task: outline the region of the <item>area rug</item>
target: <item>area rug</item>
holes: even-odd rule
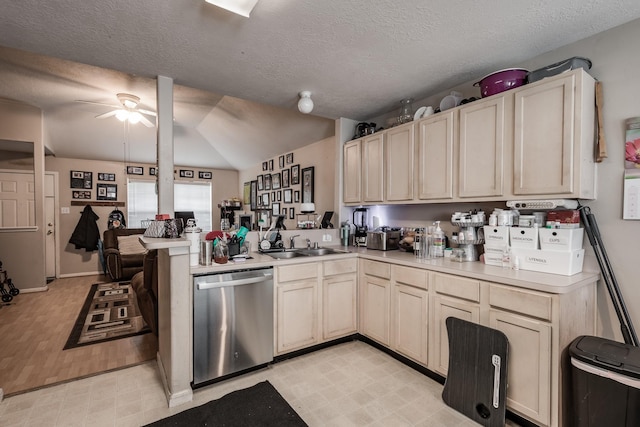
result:
[[[217,400],[212,401],[198,407],[192,408],[172,416],[147,425],[147,427],[191,426],[230,426],[255,427],[259,426],[290,427],[303,427],[308,426],[272,385],[267,380],[248,388],[232,392]]]
[[[143,320],[138,307],[135,293],[129,281],[124,282],[100,283],[92,285],[87,297],[65,346],[64,350],[111,340],[123,338],[150,332],[150,328]]]

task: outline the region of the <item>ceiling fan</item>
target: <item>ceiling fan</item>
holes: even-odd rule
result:
[[[114,110],[96,116],[97,119],[102,119],[114,116],[121,121],[127,120],[133,124],[140,122],[147,127],[153,127],[156,125],[144,116],[149,116],[156,117],[156,112],[144,109],[138,107],[140,100],[140,98],[134,95],[125,93],[118,93],[116,96],[121,104],[121,106],[100,103],[96,102],[79,100],[78,102],[88,103],[100,105],[104,105],[115,108]]]

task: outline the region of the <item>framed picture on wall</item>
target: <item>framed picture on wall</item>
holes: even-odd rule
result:
[[[199,171],[199,179],[212,179],[212,172],[206,171]]]
[[[264,190],[271,190],[271,174],[265,174],[264,177]]]
[[[279,203],[282,199],[282,191],[277,191],[276,196],[277,196],[277,200]]]
[[[268,162],[266,161],[262,163],[262,169],[263,171],[267,171],[268,169]]]
[[[270,203],[269,202],[269,193],[263,193],[262,196],[262,206],[264,207],[268,207]]]
[[[293,162],[293,153],[288,153],[286,156],[286,164],[292,164]]]
[[[276,216],[280,215],[280,203],[272,203],[272,216]]]
[[[279,157],[279,168],[282,169],[284,168],[285,163],[285,159],[284,155],[280,156]]]
[[[269,162],[269,171],[273,171],[274,169],[274,161],[272,158]]]
[[[281,213],[281,215],[283,215],[285,219],[287,218],[288,214],[288,209],[286,208],[282,208]]]
[[[257,182],[258,181],[255,180],[251,181],[250,198],[250,209],[254,212],[257,208],[257,198],[258,200],[257,193]]]
[[[144,168],[143,167],[131,166],[127,166],[126,170],[127,172],[127,174],[138,175],[143,175]]]
[[[257,190],[259,191],[263,191],[264,189],[264,184],[263,175],[258,175],[257,178]]]
[[[72,199],[91,199],[91,191],[78,190],[74,190],[72,193]]]
[[[113,201],[117,200],[117,184],[105,184],[97,183],[97,195],[96,199],[99,200],[113,200]]]
[[[109,173],[98,173],[98,180],[101,181],[115,181],[115,174]]]
[[[288,188],[290,185],[290,170],[288,169],[284,169],[282,172],[282,177],[281,184],[282,188]]]
[[[251,196],[251,183],[246,181],[243,185],[243,203],[246,207],[246,205],[250,205],[251,201],[250,194]]]
[[[70,188],[75,188],[92,189],[92,172],[82,171],[70,171]]]
[[[284,203],[292,203],[292,190],[290,189],[284,189],[283,192]]]
[[[279,173],[275,173],[271,175],[272,179],[272,189],[276,190],[281,188],[281,174]]]
[[[295,217],[295,211],[294,207],[291,207],[289,210],[289,219],[294,219]]]
[[[291,185],[296,185],[300,183],[300,165],[295,165],[291,167]]]
[[[296,190],[295,192],[294,190],[294,201],[295,203],[299,203],[300,201],[300,191]]]
[[[194,171],[192,170],[180,170],[179,172],[179,176],[183,178],[194,178]]]
[[[307,168],[302,169],[302,203],[314,203],[314,167],[312,166]]]

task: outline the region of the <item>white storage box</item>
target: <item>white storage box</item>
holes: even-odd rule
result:
[[[519,248],[511,248],[511,257],[517,257],[520,269],[569,276],[582,272],[584,257],[584,249],[566,252],[542,250]]]
[[[509,226],[483,226],[484,232],[485,247],[504,247],[509,245]]]
[[[511,247],[517,248],[521,248],[538,249],[539,247],[538,228],[518,227],[510,227],[510,243]]]
[[[583,242],[584,228],[564,229],[549,229],[543,228],[539,230],[540,249],[544,250],[557,251],[562,251],[567,252],[582,249]]]
[[[503,255],[505,251],[509,249],[507,245],[501,246],[497,246],[493,247],[485,244],[484,247],[484,263],[487,265],[497,266],[501,267],[502,265]]]

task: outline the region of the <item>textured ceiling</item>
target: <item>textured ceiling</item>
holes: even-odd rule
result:
[[[0,96],[13,97],[42,107],[47,118],[62,120],[46,129],[55,153],[66,152],[63,130],[72,124],[95,134],[115,131],[95,129],[96,124],[73,112],[79,108],[71,102],[76,99],[115,103],[115,93],[127,91],[140,96],[145,107],[155,107],[155,75],[171,76],[176,84],[176,143],[183,141],[183,152],[198,151],[190,161],[208,162],[211,167],[239,168],[334,134],[331,120],[340,117],[364,120],[395,109],[399,100],[408,96],[419,99],[457,85],[640,17],[640,3],[636,0],[495,0],[488,2],[453,0],[414,1],[400,0],[345,1],[341,0],[260,0],[248,20],[198,0],[104,0],[4,1],[0,7],[0,45],[119,72],[96,69],[72,65],[64,61],[28,61],[37,57],[25,58],[19,66],[7,58],[16,52],[4,48],[0,74],[13,67],[19,89],[0,78]],[[298,91],[310,89],[315,105],[312,118],[295,111]],[[37,79],[67,88],[66,104],[49,97]],[[83,105],[87,118],[105,112],[103,107]],[[155,137],[155,130],[137,127],[136,132]],[[81,150],[87,135],[75,143],[74,150]],[[28,85],[18,77],[33,79]]]

